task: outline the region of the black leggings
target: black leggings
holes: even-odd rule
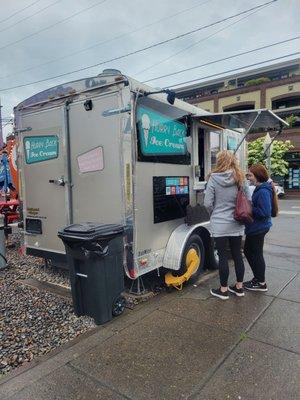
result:
[[[228,242],[230,248],[235,267],[236,277],[237,282],[243,282],[244,275],[245,269],[241,250],[242,236],[229,236],[225,237],[218,237],[214,238],[219,257],[219,264],[220,284],[224,287],[228,286],[229,269],[228,260]]]
[[[244,248],[244,253],[249,264],[251,268],[255,279],[259,282],[265,282],[265,272],[266,266],[263,254],[264,239],[267,232],[263,232],[258,234],[252,235],[246,235],[246,238]]]

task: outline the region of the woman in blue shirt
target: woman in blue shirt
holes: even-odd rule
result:
[[[252,197],[252,203],[253,223],[247,225],[245,230],[246,238],[244,248],[244,253],[251,268],[253,273],[253,280],[244,283],[244,288],[248,290],[264,292],[268,290],[265,278],[265,272],[266,266],[263,254],[264,238],[272,226],[271,217],[278,215],[278,205],[277,196],[273,185],[270,181],[268,172],[264,166],[260,164],[256,164],[249,168],[248,178],[255,187]]]

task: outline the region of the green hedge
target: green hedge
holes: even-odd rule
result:
[[[270,79],[266,77],[260,77],[262,78],[252,79],[248,81],[246,81],[245,86],[249,86],[258,85],[265,83],[270,82]]]

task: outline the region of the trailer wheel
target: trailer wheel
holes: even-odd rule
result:
[[[114,317],[118,316],[122,314],[125,308],[126,304],[126,299],[122,296],[118,296],[114,301],[112,307],[112,314]]]
[[[179,270],[177,272],[177,276],[183,275],[187,270],[188,266],[186,262],[188,254],[191,250],[195,250],[200,260],[199,266],[195,272],[193,273],[188,282],[190,283],[194,283],[196,281],[200,274],[203,269],[205,256],[205,251],[203,243],[201,237],[196,234],[192,234],[189,238],[185,246],[181,262],[181,266]]]
[[[213,238],[211,238],[211,240],[206,249],[206,253],[205,262],[204,268],[210,270],[214,270],[218,269],[219,263],[219,257]]]

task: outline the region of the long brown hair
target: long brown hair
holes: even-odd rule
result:
[[[250,165],[249,171],[254,175],[258,182],[263,183],[263,182],[267,182],[270,178],[269,174],[267,170],[264,165],[260,164],[255,164],[251,166]],[[273,182],[271,182],[272,188],[272,217],[276,217],[277,216],[279,211],[278,198],[277,196],[275,187]]]
[[[245,180],[245,176],[238,164],[238,161],[236,157],[231,151],[227,150],[221,150],[217,155],[217,161],[216,166],[212,171],[212,173],[219,173],[224,172],[230,170],[234,171],[233,172],[234,179],[238,186],[242,186]]]

